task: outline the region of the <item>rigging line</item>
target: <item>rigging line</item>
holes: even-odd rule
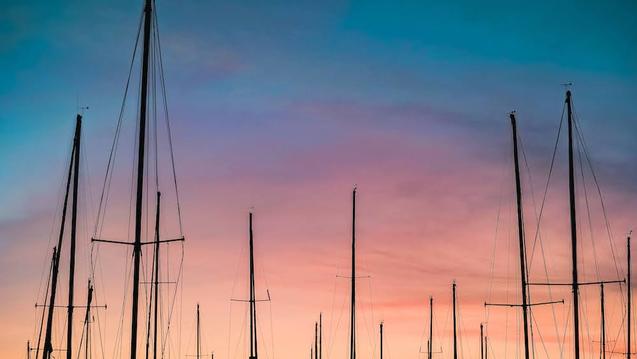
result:
[[[272,308],[272,303],[270,302],[269,301],[268,305],[270,313],[270,334],[271,342],[272,358],[274,359],[276,352],[275,353],[274,342],[275,344],[274,337],[273,323]]]
[[[270,358],[269,357],[268,349],[266,345],[265,334],[263,333],[262,324],[263,320],[260,320],[257,324],[258,331],[257,332],[257,338],[259,337],[259,333],[262,339],[261,342],[263,346],[262,352],[266,354],[265,355],[266,359]]]
[[[331,359],[331,356],[334,345],[335,340],[333,340],[340,325],[343,315],[345,311],[346,304],[348,297],[346,294],[344,294],[339,313],[334,330],[331,334],[330,338],[330,342],[328,350],[328,359]],[[332,326],[332,320],[330,320],[330,329]],[[349,336],[349,326],[347,332]],[[348,348],[347,344],[345,348]]]
[[[623,331],[626,320],[626,312],[622,310],[622,315],[621,322],[618,329],[617,334],[614,338],[613,343],[612,350],[611,348],[611,353],[616,351],[616,347],[619,341],[618,338],[623,335]]]
[[[332,298],[330,308],[330,312],[328,332],[328,338],[330,343],[332,343],[333,333],[332,328],[333,330],[333,325],[334,309],[336,292],[337,284],[337,280],[335,276],[334,282],[334,286],[332,292]],[[327,353],[327,358],[329,359],[330,357],[329,347]],[[338,273],[338,268],[336,271],[337,275]]]
[[[530,278],[530,270],[527,257],[528,258],[526,242],[526,219],[522,210],[519,214],[522,218],[520,222],[522,229],[521,231],[523,248],[522,249],[522,260],[525,268],[524,273],[520,273],[520,277]],[[517,137],[520,143],[523,158],[527,172],[533,207],[535,212],[536,204],[534,194],[533,178],[532,177],[525,150],[522,137],[519,133]],[[531,351],[533,358],[535,358],[534,329],[533,322],[532,319],[529,324]],[[529,303],[531,303],[531,293],[528,289],[525,293],[524,291],[519,295],[521,296],[525,294]],[[532,307],[527,307],[528,312],[532,314]],[[542,243],[541,235],[540,238],[540,243]],[[545,261],[544,256],[543,259]],[[551,302],[552,298],[550,298]]]
[[[608,216],[601,189],[595,172],[587,145],[579,124],[579,118],[575,111],[575,125],[576,133],[582,145],[583,151],[595,185],[598,195],[604,219],[605,226],[610,244],[611,251],[615,267],[616,273],[618,277],[624,277],[619,271],[619,267],[617,263],[617,258],[614,243],[612,239],[613,238],[612,229]],[[623,289],[620,285],[620,292],[623,293]],[[622,298],[622,304],[624,304],[623,295]]]
[[[116,127],[115,135],[112,144],[107,163],[107,167],[104,178],[99,203],[96,223],[94,230],[95,234],[101,233],[101,228],[98,232],[98,226],[100,226],[100,217],[106,215],[102,212],[103,208],[105,213],[106,202],[108,201],[108,193],[110,190],[110,185],[112,177],[112,167],[114,163],[124,114],[129,87],[137,51],[141,30],[143,13],[141,13],[139,22],[137,34],[134,46],[127,79],[121,106]]]
[[[540,342],[545,352],[545,354],[548,358],[549,357],[549,353],[545,342],[542,334],[539,328],[536,317],[535,317],[534,313],[531,312],[532,322],[534,322],[536,323],[536,327],[537,333],[540,339]]]
[[[37,359],[37,355],[39,352],[40,344],[41,346],[42,331],[44,324],[44,319],[47,307],[43,306],[41,319],[40,322],[40,328],[38,336],[37,346],[36,347],[38,351],[36,353],[36,359]],[[47,281],[46,289],[45,294],[45,299],[48,298],[52,272],[55,261],[56,255],[55,248],[54,250],[53,259],[51,260],[51,264],[49,270],[49,275]],[[36,308],[36,316],[37,314],[37,306]],[[47,309],[51,310],[51,308]]]
[[[502,207],[503,191],[504,186],[502,185],[505,177],[504,174],[505,166],[502,169],[503,174],[500,176],[501,182],[499,186],[497,214],[496,215],[496,224],[495,233],[493,239],[493,245],[491,261],[491,265],[489,277],[489,285],[487,297],[490,302],[493,294],[493,287],[495,268],[495,262],[497,243],[498,233],[499,235],[500,223],[501,211]],[[488,323],[490,315],[490,308],[487,306],[485,306],[485,312],[486,322]]]
[[[170,330],[172,326],[175,303],[177,302],[176,298],[178,290],[178,286],[181,291],[183,295],[183,276],[184,252],[184,248],[185,248],[183,243],[180,244],[181,249],[181,253],[179,265],[179,269],[176,280],[177,284],[173,293],[173,297],[171,303],[171,307],[168,313],[167,323],[167,327],[165,335],[165,342],[168,342],[170,339]],[[183,297],[180,301],[180,305],[183,305]],[[180,326],[182,317],[180,314]]]
[[[613,240],[612,229],[608,217],[602,193],[592,162],[590,154],[579,123],[579,116],[575,113],[576,122],[574,120],[577,137],[579,140],[578,144],[581,144],[584,155],[594,181],[599,198],[604,219],[605,228],[607,232],[608,238],[617,276],[622,278],[617,262],[617,258]],[[623,306],[624,304],[623,287],[620,285],[620,299]],[[588,207],[588,198],[586,198],[587,204]],[[581,153],[580,155],[580,161],[581,159]]]
[[[176,301],[177,290],[179,286],[180,280],[183,275],[184,251],[184,246],[182,242],[181,244],[182,254],[180,260],[179,269],[177,277],[175,289],[172,300],[171,308],[168,314],[168,319],[166,333],[162,342],[163,347],[162,348],[162,353],[164,352],[166,343],[169,339],[169,332],[171,327],[173,312],[174,314],[174,308]],[[183,284],[181,284],[181,288],[183,289]],[[181,316],[180,319],[181,321]]]
[[[180,198],[178,188],[178,182],[176,173],[174,153],[171,128],[167,102],[167,98],[163,65],[163,60],[161,48],[161,44],[159,34],[159,29],[156,11],[154,15],[155,25],[155,30],[157,33],[157,42],[159,58],[160,80],[162,91],[166,125],[169,145],[174,187],[177,204],[177,208],[180,231],[180,234],[183,234],[183,228],[181,211]]]
[[[561,133],[563,125],[565,108],[564,104],[560,121],[558,128],[556,139],[550,164],[549,171],[541,204],[535,234],[535,236],[532,248],[532,252],[530,260],[529,265],[532,265],[535,251],[536,244],[540,231],[540,224],[543,217],[543,213],[548,191],[549,186],[553,171]]]
[[[565,110],[565,106],[564,104],[558,129],[547,180],[542,200],[539,214],[538,215],[533,181],[523,141],[520,137],[522,153],[529,180],[530,188],[536,223],[536,231],[532,250],[530,263],[528,263],[527,270],[531,267],[535,251],[536,243],[539,241],[540,252],[542,257],[545,277],[548,282],[549,279],[548,268],[542,239],[540,226],[543,216],[543,212],[547,197],[548,190],[556,157],[560,135],[563,123]],[[551,306],[552,315],[553,319],[556,337],[559,337],[557,315],[555,311],[555,307]],[[548,287],[549,300],[553,300],[552,287]],[[560,346],[560,358],[563,358],[563,348]],[[561,345],[559,341],[558,340],[558,345]]]
[[[101,327],[101,323],[99,313],[99,311],[96,311],[95,317],[97,318],[98,335],[100,346],[101,353],[102,355],[102,359],[106,358],[104,348],[102,331]]]
[[[566,318],[564,322],[564,327],[562,337],[561,335],[562,341],[562,348],[566,347],[565,346],[566,336],[567,328],[568,328],[571,316],[570,313],[572,308],[571,301],[567,302],[569,303],[567,310],[565,313]]]
[[[584,173],[582,159],[582,150],[579,142],[577,142],[577,152],[579,161],[579,166],[582,184],[581,187],[583,191],[587,217],[594,259],[597,280],[601,280],[600,279],[599,265],[597,255],[597,250],[595,245],[595,241],[592,222],[592,218],[589,204],[587,187],[586,180]]]
[[[56,197],[56,206],[50,224],[50,226],[46,248],[51,248],[51,244],[58,224],[57,220],[61,215],[63,204],[63,197],[65,192],[65,180],[67,176],[68,167],[62,165],[56,181],[59,185]],[[51,267],[46,265],[50,260],[50,252],[46,251],[41,262],[42,264],[39,271],[40,275],[37,292],[35,294],[36,302],[41,299],[42,289],[44,285],[44,278],[48,275],[46,287],[50,285]],[[65,159],[63,163],[69,163],[73,155],[73,151],[69,152],[65,151]],[[34,323],[33,332],[33,336],[38,331],[37,327]],[[42,299],[42,302],[47,302],[48,294]],[[70,145],[71,148],[73,148],[74,139],[72,139]],[[37,319],[37,309],[35,315]],[[36,359],[38,355],[36,351]],[[55,235],[57,238],[57,232]],[[47,272],[47,266],[49,269]]]
[[[120,352],[119,355],[121,358],[121,352],[123,348],[121,344],[123,334],[124,314],[126,306],[126,300],[127,296],[125,294],[122,299],[122,302],[120,314],[120,319],[118,324],[118,328],[116,334],[115,350],[119,349]],[[128,293],[128,287],[130,283],[130,280],[132,268],[132,251],[129,247],[127,250],[127,263],[124,282],[125,284],[124,289],[124,293]]]
[[[152,90],[152,123],[154,138],[154,152],[155,186],[158,192],[159,190],[159,164],[158,159],[159,155],[158,148],[157,116],[157,96],[156,92],[157,88],[157,76],[156,74],[158,65],[157,64],[157,47],[156,43],[158,38],[156,31],[153,31],[153,36],[151,52],[152,60],[151,58],[152,74],[151,78]],[[156,30],[155,28],[152,30]]]

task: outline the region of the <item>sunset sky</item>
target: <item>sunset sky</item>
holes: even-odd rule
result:
[[[633,1],[305,1],[156,1],[183,222],[184,267],[177,309],[182,328],[180,353],[174,346],[169,358],[194,354],[194,315],[196,302],[201,305],[204,349],[222,359],[247,358],[244,325],[246,306],[229,300],[247,295],[247,218],[251,207],[255,215],[257,297],[272,296],[272,302],[259,304],[261,359],[307,358],[319,312],[324,312],[324,359],[347,358],[348,281],[350,248],[352,187],[358,185],[358,269],[363,278],[359,282],[358,358],[378,358],[378,323],[385,321],[386,358],[423,358],[430,295],[435,298],[434,346],[449,358],[451,282],[458,282],[463,359],[479,357],[479,323],[487,324],[493,358],[520,356],[519,310],[483,307],[484,301],[515,302],[520,295],[509,112],[516,109],[527,162],[522,171],[531,280],[551,280],[570,280],[570,247],[565,137],[561,137],[540,228],[543,252],[531,250],[564,101],[564,84],[571,81],[576,113],[599,182],[613,238],[609,240],[600,201],[590,171],[578,180],[582,280],[623,278],[625,271],[625,235],[637,222],[637,3]],[[26,341],[35,339],[39,318],[33,304],[42,302],[42,290],[59,221],[63,181],[68,165],[75,115],[84,105],[82,174],[76,303],[83,303],[100,192],[124,90],[142,7],[142,1],[27,1],[2,0],[0,15],[0,286],[0,358],[26,358]],[[126,249],[101,245],[95,291],[98,303],[109,305],[100,315],[104,353],[107,358],[128,357],[128,304],[122,309],[122,299],[131,300],[124,281],[131,254]],[[534,309],[536,358],[572,356],[569,288],[531,288],[533,300],[566,299],[565,305]],[[111,192],[109,234],[126,239],[138,71],[136,66],[125,120],[129,135],[123,135]],[[586,359],[598,356],[598,287],[583,288],[582,341]],[[607,304],[610,347],[625,351],[622,322],[625,287],[609,286]],[[172,179],[164,177],[161,190],[166,192],[166,236],[177,235]],[[169,254],[174,275],[181,246],[171,245]],[[84,309],[76,309],[76,342],[78,346]],[[65,285],[57,304],[67,303]],[[121,310],[125,324],[118,344]],[[164,159],[168,149],[165,140],[159,144]]]

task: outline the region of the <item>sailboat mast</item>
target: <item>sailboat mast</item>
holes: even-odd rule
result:
[[[627,240],[627,333],[626,354],[626,358],[629,359],[631,358],[631,333],[632,325],[631,312],[632,306],[631,302],[632,298],[631,275],[631,252],[630,245],[631,237],[632,236],[628,235]]]
[[[566,99],[568,122],[568,148],[569,170],[569,193],[570,215],[571,244],[572,264],[572,284],[573,306],[573,329],[574,349],[575,359],[579,359],[580,353],[579,320],[579,289],[578,276],[577,253],[577,233],[576,210],[575,187],[574,161],[573,146],[573,135],[574,125],[573,120],[571,90],[567,90],[566,95]]]
[[[76,118],[76,133],[74,162],[73,185],[73,193],[71,217],[70,250],[69,277],[68,292],[67,323],[67,342],[66,355],[67,359],[72,359],[73,324],[74,298],[75,259],[76,246],[77,224],[78,191],[79,183],[79,166],[81,146],[81,121],[82,117],[79,113]]]
[[[200,317],[199,304],[197,304],[197,319],[196,317],[197,324],[197,340],[196,347],[197,345],[196,352],[196,358],[199,359],[200,359],[201,350],[200,341]]]
[[[355,315],[356,282],[356,278],[355,245],[355,234],[356,212],[356,187],[354,187],[352,194],[352,242],[351,265],[351,307],[350,330],[350,359],[355,359],[356,357],[355,325],[356,316]]]
[[[75,158],[79,150],[79,139],[81,132],[81,116],[77,115],[76,124],[73,144],[66,185],[65,195],[63,204],[60,228],[57,246],[57,251],[54,251],[55,255],[53,261],[53,266],[51,278],[51,294],[49,298],[48,308],[44,346],[43,357],[46,359],[50,358],[53,350],[52,343],[53,317],[57,290],[59,267],[63,238],[65,231],[66,218],[68,203],[68,199],[70,190],[71,178],[73,171],[77,172],[75,166],[77,162]],[[36,358],[37,359],[37,351]]]
[[[483,323],[480,323],[480,347],[481,359],[484,359],[484,336],[483,327]]]
[[[255,285],[254,266],[253,223],[253,213],[250,211],[249,218],[249,263],[250,279],[249,277],[250,285],[250,300],[249,298],[250,307],[250,359],[258,359],[257,334],[256,302],[255,295]]]
[[[384,347],[384,322],[381,321],[380,326],[380,359],[383,359]]]
[[[314,341],[314,359],[318,359],[318,324],[319,323],[315,322],[315,326]]]
[[[456,306],[456,285],[455,280],[452,285],[452,291],[453,299],[452,297],[453,315],[453,359],[457,359],[458,357],[457,346],[457,327]]]
[[[517,212],[518,232],[519,247],[520,267],[521,288],[523,319],[523,326],[525,359],[530,359],[529,346],[529,336],[528,313],[529,306],[528,303],[528,293],[526,265],[526,255],[524,231],[522,195],[519,163],[517,127],[515,113],[511,113],[510,117],[512,128],[515,175]]]
[[[432,359],[433,339],[433,298],[431,295],[429,299],[430,309],[429,332],[428,349],[428,359]]]
[[[600,359],[606,359],[606,339],[605,316],[605,309],[604,286],[603,281],[600,285],[600,300],[601,322],[600,345]]]
[[[142,248],[141,238],[142,234],[143,200],[144,181],[146,128],[148,86],[149,61],[150,49],[150,39],[152,19],[152,0],[145,0],[144,13],[144,23],[143,46],[139,120],[138,130],[139,132],[137,162],[136,201],[134,242],[133,247],[133,288],[132,299],[131,332],[130,359],[136,359],[137,355],[137,343],[138,321],[139,299],[140,273],[141,247]]]
[[[319,320],[319,359],[322,359],[322,313],[320,313]]]
[[[380,359],[383,359],[383,327],[384,325],[382,321],[381,320],[380,327]]]

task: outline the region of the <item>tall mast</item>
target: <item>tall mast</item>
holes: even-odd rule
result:
[[[76,128],[77,134],[75,146],[76,147],[74,159],[73,189],[72,212],[71,222],[69,266],[68,296],[67,319],[67,346],[66,351],[67,355],[67,359],[72,359],[73,323],[74,297],[75,260],[77,227],[78,188],[79,186],[79,166],[81,146],[81,120],[82,116],[78,114],[76,118]]]
[[[354,187],[352,194],[352,242],[351,265],[351,307],[350,330],[350,359],[356,359],[356,354],[355,325],[356,315],[355,317],[356,280],[355,241],[355,232],[356,210],[356,187]]]
[[[631,311],[632,307],[631,302],[632,298],[631,275],[631,255],[630,242],[631,238],[630,233],[627,238],[627,331],[626,358],[629,359],[631,358],[631,331],[632,327]]]
[[[380,359],[383,359],[383,327],[384,325],[382,321],[380,323]]]
[[[428,349],[428,359],[432,359],[433,350],[433,298],[431,295],[429,299],[430,309],[429,332]]]
[[[319,359],[322,359],[322,313],[321,311],[319,318],[319,356],[318,354]]]
[[[130,359],[136,359],[137,355],[137,344],[139,296],[141,251],[142,245],[141,241],[142,231],[144,176],[147,106],[150,41],[152,18],[152,0],[145,0],[144,13],[144,27],[140,100],[139,121],[138,129],[139,133],[138,143],[137,166],[136,197],[135,226],[135,235],[133,247],[133,288],[132,299],[131,332]]]
[[[519,164],[517,127],[515,113],[511,113],[510,116],[512,128],[515,175],[517,214],[519,247],[520,267],[521,289],[523,320],[523,324],[525,359],[530,359],[529,346],[529,335],[528,312],[529,307],[528,302],[528,293],[526,265],[526,255],[524,231],[523,210],[520,173]]]
[[[484,336],[483,327],[483,323],[480,323],[480,347],[481,359],[484,359]]]
[[[138,132],[139,130],[137,164],[136,201],[135,224],[135,235],[133,247],[134,264],[131,325],[131,338],[130,355],[131,359],[136,359],[137,353],[138,311],[139,301],[139,294],[141,247],[143,204],[144,174],[146,130],[149,62],[150,44],[150,38],[152,18],[152,0],[145,0],[144,13],[144,24],[142,66],[140,102],[139,121]]]
[[[76,118],[76,124],[70,163],[68,173],[60,227],[56,254],[54,260],[51,278],[51,294],[49,298],[46,328],[43,357],[46,359],[50,359],[53,350],[52,343],[53,317],[55,306],[59,269],[59,265],[62,247],[63,238],[65,231],[66,217],[68,204],[68,200],[72,173],[73,175],[73,192],[75,198],[77,193],[78,178],[77,175],[78,171],[77,166],[79,162],[79,148],[81,132],[81,115],[78,114]],[[68,315],[72,317],[72,296],[73,287],[72,279],[74,275],[70,274],[69,300]],[[73,262],[72,269],[74,269],[75,231],[73,228],[72,237],[72,245],[71,259]],[[75,227],[76,223],[76,219],[77,203],[74,197],[73,201],[75,204],[72,210],[74,219],[72,226]],[[71,353],[71,347],[68,343],[67,338],[68,352]],[[72,333],[69,329],[68,337],[72,339]],[[68,319],[69,327],[72,325],[72,321]]]
[[[605,317],[605,309],[604,288],[604,284],[603,281],[600,285],[600,300],[601,322],[600,345],[600,359],[606,359],[606,340]]]
[[[196,354],[197,359],[200,359],[201,352],[200,339],[200,317],[199,304],[197,304],[197,318],[196,316],[197,327]]]
[[[253,243],[253,213],[250,211],[249,218],[249,263],[250,279],[249,277],[250,285],[250,300],[249,298],[250,307],[250,359],[258,359],[257,334],[256,302],[255,295],[255,285]]]
[[[452,293],[453,297],[452,301],[453,307],[453,359],[457,359],[458,357],[457,346],[457,327],[456,306],[456,285],[455,280],[452,285]]]
[[[319,356],[318,351],[318,324],[319,323],[315,322],[314,341],[314,359],[318,359]]]
[[[576,210],[575,188],[574,165],[573,142],[573,132],[574,126],[573,121],[572,106],[571,91],[567,89],[566,96],[566,100],[568,120],[568,149],[569,171],[569,193],[570,215],[571,244],[572,264],[572,282],[573,308],[573,326],[574,348],[575,359],[579,359],[580,353],[579,322],[579,289],[578,276],[577,253],[577,233]]]

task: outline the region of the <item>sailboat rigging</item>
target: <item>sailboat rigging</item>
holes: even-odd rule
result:
[[[142,46],[139,102],[137,124],[137,134],[135,163],[136,167],[134,186],[134,221],[133,242],[102,239],[97,231],[91,241],[97,243],[121,244],[132,247],[132,277],[130,327],[130,343],[129,350],[131,359],[137,359],[139,345],[140,297],[142,246],[153,245],[153,258],[152,279],[146,327],[146,336],[145,357],[149,359],[151,344],[151,317],[153,318],[152,337],[153,358],[157,358],[164,348],[159,348],[158,319],[160,273],[160,245],[169,243],[185,241],[181,229],[181,216],[170,130],[168,119],[162,64],[157,28],[157,22],[153,0],[144,0],[142,23]],[[156,76],[154,71],[160,71],[159,79],[163,96],[172,169],[173,182],[176,196],[180,235],[175,238],[160,239],[160,211],[161,193],[159,189],[159,173],[157,161],[157,130],[156,109],[150,107],[150,97],[154,95]],[[149,141],[149,129],[153,129],[155,134],[154,159],[156,198],[155,229],[154,240],[145,241],[142,229],[145,223],[144,214],[150,211],[145,205],[145,194],[149,181],[145,176],[150,161],[146,162],[151,153],[147,148]],[[107,167],[106,178],[112,173],[113,155],[119,134],[122,114],[121,114]],[[110,185],[105,179],[100,202],[100,214],[103,215],[102,204]],[[128,89],[127,85],[122,106],[123,110]],[[103,219],[98,216],[98,224],[103,224]],[[132,56],[134,61],[137,48]],[[155,97],[152,98],[154,107]]]
[[[575,129],[575,123],[571,91],[567,88],[565,96],[565,101],[567,116],[568,138],[568,172],[569,206],[570,231],[571,243],[571,282],[567,283],[558,283],[554,282],[542,283],[528,283],[528,285],[561,286],[567,286],[571,287],[572,296],[573,318],[572,329],[573,327],[573,338],[574,358],[579,359],[581,354],[580,333],[580,313],[579,304],[580,296],[579,292],[581,286],[600,285],[607,283],[624,283],[626,280],[611,280],[589,281],[584,282],[579,280],[578,265],[578,249],[576,200],[575,179],[574,135]],[[628,291],[630,294],[630,287]]]
[[[351,296],[350,319],[350,359],[356,359],[356,199],[357,189],[355,186],[352,192],[352,222],[351,265]]]
[[[68,204],[69,196],[72,196],[70,233],[69,258],[68,296],[67,313],[67,326],[66,355],[67,359],[71,359],[73,351],[73,324],[74,298],[75,263],[76,242],[77,232],[78,197],[81,137],[82,116],[77,114],[70,162],[67,174],[60,226],[57,244],[54,248],[49,281],[47,285],[47,304],[42,305],[43,309],[43,318],[46,311],[46,324],[41,323],[36,349],[36,359],[38,359],[41,349],[43,359],[50,359],[54,350],[52,342],[54,326],[53,322],[56,305],[57,293],[59,278],[60,261],[66,230]],[[45,329],[44,347],[40,349],[40,342],[43,324]],[[50,285],[50,294],[48,291]]]
[[[255,271],[254,254],[254,243],[253,220],[253,214],[251,210],[249,213],[249,300],[235,299],[230,299],[234,302],[247,302],[249,305],[249,338],[250,342],[249,346],[250,350],[249,359],[258,359],[258,350],[257,303],[260,302],[267,302],[271,301],[269,290],[266,290],[267,294],[267,299],[260,300],[256,299]]]
[[[519,161],[518,138],[517,121],[515,112],[511,112],[509,116],[511,124],[512,135],[515,182],[517,225],[518,245],[520,272],[520,282],[522,303],[516,303],[512,304],[504,303],[485,303],[485,306],[494,306],[517,307],[521,308],[523,321],[522,320],[523,331],[524,359],[530,359],[531,353],[529,311],[532,306],[556,304],[563,303],[563,300],[534,303],[529,302],[527,261],[525,237],[521,179]],[[483,328],[481,323],[481,334]],[[483,344],[481,340],[481,348]]]

